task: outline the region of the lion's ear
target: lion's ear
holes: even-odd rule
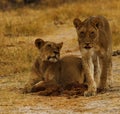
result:
[[[39,39],[39,38],[35,40],[35,44],[38,49],[40,49],[45,43],[45,41],[41,39]]]
[[[93,25],[98,28],[99,28],[99,29],[103,27],[103,23],[101,19],[102,18],[97,17],[94,17],[92,21]]]
[[[63,42],[59,43],[57,45],[59,49],[61,49],[63,45]]]
[[[79,18],[75,18],[73,21],[73,23],[75,27],[75,28],[79,28],[80,25],[81,27],[81,20]]]

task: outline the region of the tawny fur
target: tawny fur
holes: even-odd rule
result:
[[[78,38],[79,48],[82,55],[83,66],[85,71],[88,84],[88,91],[85,92],[84,95],[87,96],[95,95],[96,93],[97,88],[104,89],[111,85],[112,81],[112,43],[112,37],[110,27],[107,19],[101,16],[94,16],[88,18],[83,21],[77,18],[75,18],[73,22],[77,32]]]
[[[29,80],[25,86],[24,92],[28,92],[35,91],[36,88],[38,88],[52,86],[60,86],[64,87],[68,84],[75,82],[84,83],[85,78],[83,72],[82,62],[81,58],[74,56],[66,56],[60,59],[60,52],[63,43],[55,43],[47,41],[43,41],[42,39],[36,39],[35,44],[39,51],[39,53],[40,53],[35,62],[32,69],[32,73]]]

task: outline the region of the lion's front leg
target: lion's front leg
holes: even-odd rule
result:
[[[101,62],[99,57],[97,56],[95,56],[93,60],[94,66],[94,79],[96,83],[97,88],[99,88],[100,82],[101,70],[102,70],[101,67]]]
[[[25,87],[23,89],[23,93],[28,93],[32,92],[32,90],[33,86],[40,80],[29,80],[25,85]]]
[[[55,88],[59,86],[56,82],[55,80],[51,80],[47,81],[40,81],[33,86],[31,90],[31,92],[43,91],[44,90],[48,88]]]
[[[45,88],[45,81],[39,81],[39,82],[33,85],[31,89],[31,92],[36,92],[42,90],[46,89]]]
[[[84,71],[85,73],[88,86],[88,90],[84,92],[84,96],[94,96],[96,93],[97,88],[96,85],[94,78],[94,67],[93,63],[92,58],[90,58],[84,59],[83,57],[83,63]]]
[[[31,72],[29,76],[28,81],[27,81],[23,90],[23,93],[30,93],[34,85],[40,81],[41,80],[42,80],[41,76],[39,75],[35,72]]]

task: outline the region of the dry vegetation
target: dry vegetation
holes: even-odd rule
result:
[[[1,0],[0,3],[0,77],[5,77],[9,76],[14,77],[12,78],[16,80],[16,84],[12,84],[15,86],[19,86],[18,88],[22,87],[23,86],[26,79],[24,81],[25,76],[22,75],[28,75],[30,68],[31,65],[34,60],[37,53],[37,49],[34,47],[33,43],[35,38],[40,37],[50,40],[59,42],[62,40],[69,43],[65,46],[63,50],[63,55],[65,51],[66,52],[69,52],[68,48],[69,49],[76,47],[76,40],[77,40],[75,31],[73,27],[72,21],[75,17],[79,17],[80,19],[84,19],[88,17],[88,16],[97,15],[102,15],[106,17],[109,21],[112,29],[113,37],[113,49],[119,49],[120,40],[119,35],[120,37],[120,1],[118,0],[83,0],[66,0],[66,2],[63,0],[42,0],[45,1],[38,4],[31,3],[33,4],[25,5],[23,4],[22,0],[16,0],[17,2],[13,4],[13,3],[7,2],[10,0]],[[14,104],[18,103],[21,107],[22,102],[31,99],[31,97],[27,95],[27,100],[21,100],[26,97],[24,95],[20,96],[18,94],[12,95],[8,98],[7,93],[3,88],[3,93],[4,99],[2,100],[0,100],[3,104],[7,105],[8,104],[2,102],[10,102],[8,103],[12,104]],[[12,79],[9,77],[5,80],[1,80],[0,84],[1,83],[7,83],[7,81],[12,82]],[[16,100],[14,102],[14,99],[19,96],[21,101],[21,102]],[[33,101],[37,99],[33,98],[29,105],[34,105]],[[59,35],[59,39],[55,38],[55,36],[57,36]],[[10,90],[11,91],[8,86],[8,91]],[[66,32],[68,36],[64,36],[66,35]],[[6,99],[7,99],[7,101],[3,101]],[[38,97],[39,101],[41,100]],[[9,106],[6,107],[9,109]],[[69,37],[71,38],[69,41]],[[119,78],[116,80],[120,80]],[[66,100],[66,102],[70,102],[68,101]],[[26,103],[23,105],[27,105]],[[57,33],[55,32],[58,31]],[[51,38],[54,37],[53,39]]]
[[[68,26],[68,29],[73,26],[72,21],[74,17],[78,17],[82,19],[92,15],[103,15],[108,18],[109,22],[110,22],[113,34],[113,46],[116,47],[120,44],[119,35],[120,37],[120,20],[119,22],[120,15],[119,10],[120,12],[120,1],[116,0],[112,0],[111,2],[108,0],[100,0],[99,2],[96,0],[93,1],[89,0],[83,1],[81,0],[74,2],[72,0],[68,0],[69,2],[70,3],[65,2],[65,3],[61,2],[61,3],[62,4],[58,5],[60,2],[57,0],[53,0],[55,2],[50,2],[51,0],[46,0],[46,4],[45,2],[44,5],[38,4],[37,7],[34,3],[29,6],[22,6],[18,8],[10,7],[3,11],[1,8],[0,15],[0,65],[0,76],[3,75],[8,75],[12,73],[22,72],[28,70],[30,64],[33,59],[35,54],[36,54],[33,48],[33,45],[29,45],[31,44],[31,39],[36,37],[44,35],[49,34],[57,29],[59,25],[64,25]],[[8,3],[7,0],[3,0],[5,5],[6,4]],[[8,6],[12,6],[10,4],[10,2]],[[52,6],[57,6],[55,7],[50,7]],[[7,67],[7,71],[5,70]]]

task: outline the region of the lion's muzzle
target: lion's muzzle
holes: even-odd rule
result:
[[[87,50],[92,48],[92,45],[89,43],[85,43],[84,48],[87,49]]]

